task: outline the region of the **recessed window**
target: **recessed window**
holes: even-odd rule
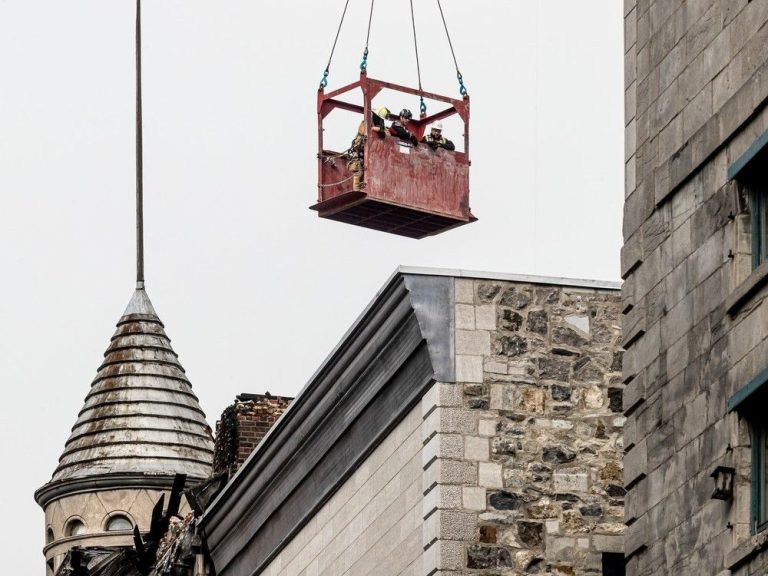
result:
[[[67,524],[65,529],[65,533],[68,537],[81,535],[85,533],[86,529],[85,524],[81,520],[77,519],[71,519]]]
[[[46,544],[49,544],[53,542],[55,538],[54,533],[51,527],[48,527],[46,531]]]
[[[759,419],[755,419],[751,422],[752,428],[752,451],[753,461],[752,465],[753,483],[753,520],[754,532],[763,531],[768,525],[768,427]]]
[[[728,178],[737,180],[742,193],[746,192],[751,220],[751,228],[752,270],[768,260],[768,172],[766,168],[768,160],[768,132],[766,132],[751,145],[728,169]]]
[[[133,525],[131,521],[126,517],[122,515],[115,515],[110,517],[107,523],[106,527],[106,531],[112,532],[113,531],[127,531],[133,529]]]
[[[728,412],[737,411],[749,426],[751,445],[751,484],[750,523],[753,534],[768,528],[768,424],[765,419],[763,408],[768,400],[768,369],[765,369],[728,399]]]
[[[752,182],[749,186],[749,192],[751,207],[752,241],[752,269],[756,268],[768,259],[768,186],[762,186],[757,182]],[[766,184],[768,184],[768,176],[766,176]]]
[[[621,553],[602,553],[602,572],[603,576],[625,576],[625,564],[624,555]]]

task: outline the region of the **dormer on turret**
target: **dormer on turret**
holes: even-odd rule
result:
[[[50,574],[72,546],[130,546],[134,524],[142,530],[148,529],[151,510],[161,493],[170,490],[176,473],[187,474],[189,485],[210,475],[213,454],[213,445],[210,427],[160,320],[142,286],[135,291],[115,331],[51,480],[36,492],[35,498],[45,512],[46,526],[45,556]]]

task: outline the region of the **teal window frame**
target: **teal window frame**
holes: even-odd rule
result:
[[[768,426],[753,420],[751,424],[752,450],[752,480],[751,519],[752,533],[755,534],[768,528],[768,489],[768,477],[766,470],[768,463],[766,459],[766,448],[768,448]]]
[[[764,262],[768,260],[768,170],[764,167],[768,166],[768,131],[766,131],[750,145],[747,150],[728,167],[727,176],[728,180],[736,180],[748,189],[750,197],[752,246],[752,268],[754,269]]]
[[[768,189],[753,184],[749,189],[749,194],[751,198],[751,224],[752,246],[752,269],[756,268],[768,259]]]
[[[766,421],[764,408],[768,402],[768,369],[764,369],[728,399],[727,408],[729,413],[735,411],[747,420],[750,427],[751,449],[751,470],[750,521],[751,533],[755,534],[768,528],[768,421]]]

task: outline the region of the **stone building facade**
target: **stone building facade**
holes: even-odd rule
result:
[[[627,574],[634,575],[681,574],[745,575],[764,574],[768,563],[766,521],[765,382],[768,378],[768,320],[766,246],[766,185],[768,120],[768,0],[625,0],[626,184],[621,270],[625,281],[622,294],[624,360],[625,458]],[[715,479],[724,483],[716,494]]]
[[[456,576],[460,574],[601,574],[623,564],[622,396],[620,338],[620,297],[618,285],[585,281],[402,268],[395,274],[202,517],[201,526],[216,574],[399,574]]]

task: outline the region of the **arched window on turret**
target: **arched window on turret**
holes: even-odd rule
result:
[[[133,530],[133,524],[130,519],[126,516],[121,514],[115,514],[110,516],[106,523],[105,529],[109,532],[120,531],[128,531]]]
[[[65,536],[70,537],[81,535],[86,532],[86,527],[84,523],[81,519],[77,518],[73,518],[67,522],[65,529]]]
[[[52,527],[48,526],[46,532],[46,544],[51,544],[54,540],[55,538],[54,533]]]

